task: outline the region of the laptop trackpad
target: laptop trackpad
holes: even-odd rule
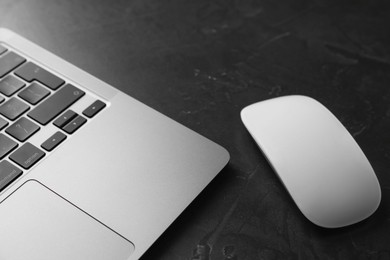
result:
[[[133,244],[71,204],[38,182],[31,179],[25,183],[10,196],[1,203],[0,212],[0,233],[5,234],[13,234],[10,236],[4,236],[0,235],[0,259],[37,259],[41,260],[46,259],[62,259],[67,260],[72,259],[105,259],[114,259],[123,260],[127,259],[134,250]]]

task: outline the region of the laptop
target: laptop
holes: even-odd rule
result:
[[[0,31],[0,259],[13,260],[94,259],[127,260],[139,258],[208,184],[229,161],[229,153],[222,147],[103,82],[15,33],[3,27]]]

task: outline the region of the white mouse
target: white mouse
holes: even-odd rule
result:
[[[368,160],[356,142],[346,129],[332,113],[316,100],[305,96],[294,95],[276,98],[256,103],[246,107],[241,112],[241,117],[244,124],[264,154],[300,210],[310,221],[319,226],[329,228],[342,227],[356,223],[368,217],[378,208],[381,198],[381,192],[378,180]]]

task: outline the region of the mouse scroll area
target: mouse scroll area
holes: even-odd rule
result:
[[[0,213],[0,227],[1,233],[12,234],[12,236],[0,236],[0,242],[1,246],[0,255],[0,259],[16,260],[19,259],[35,259],[46,260],[57,259],[61,260],[78,259],[82,260],[89,259],[114,259],[123,260],[128,259],[134,250],[134,246],[131,242],[127,240],[74,206],[38,182],[33,180],[29,180],[3,201],[1,202]]]
[[[346,129],[332,113],[316,100],[303,96],[286,96],[272,99],[253,104],[243,109],[241,113],[242,121],[266,157],[298,207],[301,211],[311,222],[322,227],[331,228],[342,227],[356,223],[368,217],[378,208],[381,198],[381,192],[378,180],[368,160],[356,142]]]

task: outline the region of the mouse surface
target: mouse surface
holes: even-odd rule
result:
[[[368,160],[356,142],[346,129],[332,113],[316,100],[305,96],[294,95],[276,98],[256,103],[246,107],[241,112],[241,119],[300,210],[310,221],[319,226],[329,228],[335,228],[350,225],[369,217],[378,207],[381,199],[381,192],[378,180]]]

